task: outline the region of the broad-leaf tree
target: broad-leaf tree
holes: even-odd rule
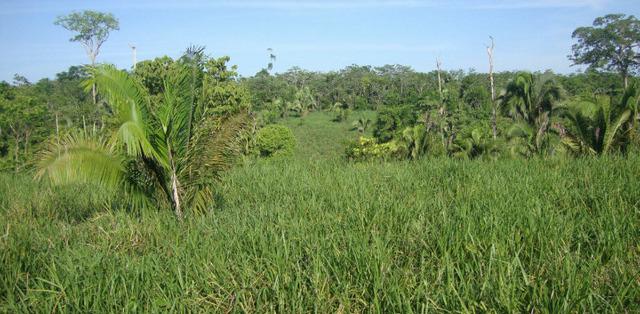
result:
[[[75,36],[71,37],[69,41],[82,43],[93,67],[96,63],[96,59],[104,42],[108,39],[109,35],[112,30],[119,30],[119,21],[110,13],[106,13],[88,10],[80,12],[74,12],[64,16],[60,16],[55,20],[54,24],[76,33]],[[95,105],[96,102],[96,92],[94,86],[92,91]]]
[[[628,16],[623,14],[610,14],[595,19],[592,27],[581,27],[576,29],[571,36],[579,41],[572,46],[572,54],[568,57],[576,64],[585,64],[594,69],[602,69],[619,73],[622,77],[624,82],[624,87],[627,88],[629,76],[634,74],[640,65],[640,59],[639,55],[640,45],[640,21],[632,15]]]

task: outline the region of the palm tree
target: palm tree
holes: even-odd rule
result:
[[[548,132],[553,118],[565,109],[557,104],[562,98],[562,92],[561,88],[553,79],[551,74],[535,75],[528,72],[522,72],[517,74],[516,78],[509,83],[503,93],[499,98],[501,102],[501,108],[504,114],[514,119],[514,124],[508,134],[513,142],[525,144],[525,150],[534,153],[540,153],[548,143]]]
[[[403,143],[406,147],[409,158],[415,160],[422,156],[430,149],[429,144],[428,131],[426,127],[422,124],[418,124],[412,127],[408,127],[403,130],[402,135],[401,143]]]
[[[353,129],[357,130],[359,134],[364,134],[368,128],[371,122],[371,120],[367,118],[363,117],[361,117],[357,119],[359,120],[354,121],[353,124]]]
[[[351,111],[348,105],[338,102],[337,102],[333,105],[332,110],[337,114],[335,118],[334,119],[335,122],[341,122],[345,121],[348,117]]]
[[[459,158],[465,159],[486,158],[495,159],[499,156],[501,149],[499,143],[490,136],[484,133],[485,128],[475,128],[470,131],[461,133],[453,142],[451,149],[452,156]]]
[[[230,159],[238,148],[238,139],[246,120],[246,112],[223,118],[213,118],[206,109],[191,97],[191,78],[190,67],[185,67],[165,83],[165,91],[160,101],[153,106],[145,89],[125,72],[106,65],[95,68],[91,79],[86,82],[86,86],[97,85],[99,90],[105,97],[112,111],[115,130],[107,136],[82,133],[70,135],[50,144],[39,155],[37,178],[47,178],[55,184],[74,182],[90,182],[95,183],[110,191],[122,193],[135,208],[152,204],[173,209],[178,219],[182,219],[184,210],[205,211],[213,202],[212,184],[218,179],[221,171],[230,165]]]
[[[602,97],[596,98],[592,104],[596,109],[590,114],[586,114],[578,110],[574,110],[568,115],[573,125],[573,130],[565,133],[562,137],[562,142],[569,150],[578,155],[597,155],[606,154],[616,151],[626,151],[628,145],[637,138],[638,104],[640,98],[637,94],[637,86],[631,85],[618,101]]]

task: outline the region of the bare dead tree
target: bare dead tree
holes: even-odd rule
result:
[[[494,68],[493,55],[495,45],[494,42],[494,38],[491,36],[488,37],[492,40],[490,46],[486,46],[487,51],[489,59],[489,75],[490,87],[492,106],[492,128],[493,138],[496,139],[497,137],[497,113],[495,92],[493,72]]]
[[[442,82],[441,79],[441,66],[442,64],[439,58],[436,58],[437,73],[438,83],[439,94],[441,102],[443,102]]]
[[[131,47],[132,53],[132,60],[133,64],[132,68],[135,72],[136,68],[137,60],[137,53],[136,46],[133,44],[129,44],[130,49]]]

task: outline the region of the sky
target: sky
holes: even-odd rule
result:
[[[380,66],[386,64],[403,64],[419,71],[432,71],[439,57],[444,69],[487,71],[488,65],[486,49],[490,35],[495,38],[494,64],[496,70],[552,70],[562,73],[580,71],[567,58],[573,43],[571,34],[577,27],[590,25],[596,17],[611,13],[640,15],[640,0],[354,0],[348,1],[326,0],[288,0],[136,1],[0,0],[0,80],[11,81],[16,73],[35,81],[44,77],[51,77],[73,65],[86,64],[89,60],[80,44],[69,40],[73,33],[53,24],[57,16],[87,9],[113,13],[120,21],[120,30],[112,33],[98,56],[98,62],[112,63],[122,68],[132,67],[131,43],[136,46],[138,61],[166,55],[176,59],[190,44],[206,46],[208,55],[216,57],[228,54],[242,76],[251,76],[269,63],[267,48],[272,48],[277,58],[274,71],[283,72],[294,66],[315,71],[332,71],[353,64]]]

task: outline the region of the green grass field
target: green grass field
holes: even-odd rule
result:
[[[294,130],[299,144],[295,156],[289,159],[251,160],[227,173],[219,190],[218,210],[208,215],[188,218],[180,224],[171,212],[106,210],[99,192],[89,187],[52,188],[34,183],[26,176],[0,175],[0,312],[205,312],[401,312],[640,312],[640,157],[563,160],[502,160],[497,162],[426,159],[414,162],[349,163],[341,159],[345,142],[358,136],[349,123],[333,123],[327,113],[313,113],[303,119],[291,118],[283,122]]]

